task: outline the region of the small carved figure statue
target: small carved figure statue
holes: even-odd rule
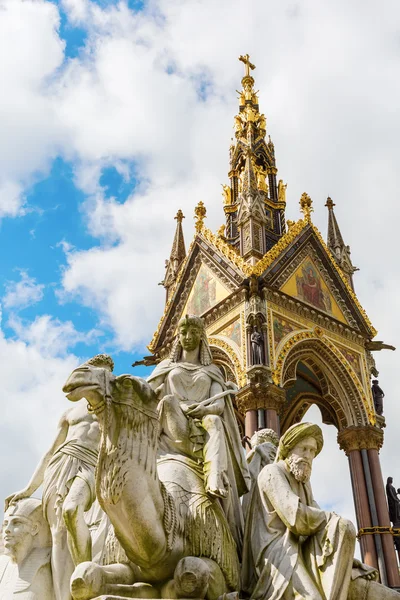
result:
[[[380,388],[378,379],[377,381],[375,378],[372,382],[372,392],[375,409],[377,415],[381,416],[383,413],[383,399],[385,395],[382,389]]]
[[[234,118],[234,122],[235,132],[236,136],[239,136],[242,132],[243,127],[243,123],[240,115],[236,115]]]
[[[36,499],[23,499],[11,504],[4,515],[3,528],[4,555],[0,557],[0,599],[5,600],[54,600],[53,586],[50,562],[51,550],[50,530],[43,516],[42,503]]]
[[[278,183],[278,201],[281,202],[286,202],[286,192],[287,184],[284,184],[282,178]]]
[[[254,365],[260,365],[264,364],[264,341],[263,334],[258,330],[256,326],[253,326],[253,332],[251,333],[251,337],[252,363]]]
[[[246,121],[249,122],[256,122],[257,120],[258,114],[250,105],[246,105],[246,106],[243,112],[243,115],[245,115]]]
[[[279,442],[279,438],[275,431],[268,428],[264,428],[255,432],[249,441],[251,450],[248,453],[246,458],[249,465],[249,470],[252,483],[250,490],[243,498],[242,503],[243,511],[245,518],[249,510],[251,510],[254,493],[257,492],[257,479],[263,467],[274,462]]]
[[[230,186],[229,186],[225,184],[221,184],[223,189],[224,205],[231,205],[232,203],[231,190]]]
[[[258,126],[260,130],[265,132],[266,130],[266,119],[264,114],[263,113],[259,115],[258,122]]]
[[[393,485],[393,477],[387,477],[386,492],[388,504],[390,521],[392,522],[394,527],[400,527],[400,501],[397,495],[395,487]]]
[[[257,188],[268,193],[268,186],[266,182],[266,172],[261,165],[255,165],[255,168],[257,180]]]

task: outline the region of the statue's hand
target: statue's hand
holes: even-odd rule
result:
[[[201,418],[205,416],[207,414],[209,414],[208,407],[201,405],[191,404],[193,405],[189,405],[189,409],[186,414],[191,417],[194,418]]]
[[[6,511],[10,505],[11,504],[17,501],[25,498],[29,498],[31,494],[27,488],[24,489],[16,493],[14,493],[10,495],[5,499],[4,506],[4,511]]]

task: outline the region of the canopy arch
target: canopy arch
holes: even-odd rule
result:
[[[294,423],[299,421],[306,411],[305,406],[309,407],[313,403],[317,404],[321,410],[339,430],[352,426],[365,426],[374,423],[375,418],[371,400],[366,394],[355,373],[342,354],[320,329],[316,328],[312,331],[306,331],[295,334],[289,338],[282,348],[273,375],[274,382],[281,387],[288,389],[296,382],[298,365],[300,361],[309,367],[318,379],[321,395],[316,399],[312,394],[308,394],[310,400],[306,400],[307,394],[301,394],[293,399],[285,408],[282,420],[282,425],[285,429]]]

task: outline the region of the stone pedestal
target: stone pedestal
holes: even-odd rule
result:
[[[246,435],[250,437],[259,429],[264,426],[272,429],[280,436],[280,431],[279,416],[286,397],[285,391],[271,382],[270,369],[262,365],[255,365],[248,370],[247,375],[249,383],[238,391],[236,399],[238,410],[245,415],[245,427]],[[264,425],[260,425],[260,411],[263,411],[263,420]]]

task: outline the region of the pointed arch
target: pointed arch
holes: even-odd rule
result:
[[[317,377],[321,391],[321,396],[318,402],[308,402],[308,404],[316,403],[332,417],[332,421],[339,430],[352,426],[363,426],[375,423],[375,415],[371,400],[367,395],[352,368],[337,348],[324,334],[320,328],[316,328],[312,331],[303,331],[292,335],[281,349],[273,375],[274,383],[284,388],[289,388],[297,380],[297,367],[300,361],[308,366]],[[305,402],[304,395],[292,400],[285,410],[283,421],[286,428],[301,418],[300,405]]]

